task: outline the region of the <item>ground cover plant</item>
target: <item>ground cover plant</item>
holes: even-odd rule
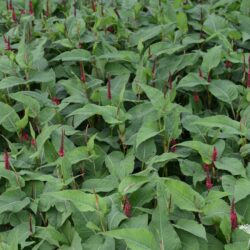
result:
[[[0,150],[2,158],[0,165],[0,249],[33,249],[134,250],[221,250],[249,249],[250,225],[250,166],[248,162],[250,154],[250,41],[250,0],[244,0],[98,0],[0,0]]]

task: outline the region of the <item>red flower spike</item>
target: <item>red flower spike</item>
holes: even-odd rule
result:
[[[84,69],[83,62],[80,62],[80,78],[82,82],[86,82],[86,77]]]
[[[31,144],[32,146],[36,146],[36,142],[35,138],[32,138],[31,140]]]
[[[213,184],[210,176],[208,172],[207,171],[206,183],[206,187],[208,191],[213,187]]]
[[[202,78],[203,78],[203,74],[201,69],[199,67],[199,77]]]
[[[127,196],[126,195],[125,200],[123,206],[123,210],[124,214],[128,217],[131,217],[131,209],[132,207]]]
[[[20,11],[21,15],[27,14],[26,13],[25,9],[21,9]]]
[[[24,132],[22,135],[22,140],[27,141],[29,140],[29,137],[28,133]]]
[[[169,74],[168,82],[169,86],[169,89],[172,90],[172,76],[170,71]]]
[[[203,167],[205,172],[208,173],[210,168],[210,165],[208,164],[204,164]]]
[[[61,137],[61,143],[60,148],[58,154],[60,157],[63,157],[65,153],[64,150],[64,137],[65,133],[63,128],[62,130]]]
[[[92,8],[93,12],[96,12],[96,2],[92,0]]]
[[[4,165],[6,170],[10,170],[10,168],[9,155],[7,151],[4,151]]]
[[[176,145],[177,143],[175,139],[172,139],[170,144],[172,145],[171,150],[172,152],[176,152]]]
[[[10,0],[9,6],[9,10],[13,10],[13,7],[12,0]]]
[[[197,103],[199,102],[199,95],[196,93],[193,94],[194,102]]]
[[[217,148],[215,146],[213,149],[212,160],[213,162],[217,160],[218,152]]]
[[[226,60],[224,64],[226,68],[231,68],[232,66],[232,62],[228,60]]]
[[[12,12],[12,18],[13,22],[16,22],[17,20],[16,13],[13,7]]]
[[[56,97],[52,97],[51,99],[54,104],[56,105],[60,105],[60,100]]]
[[[248,62],[248,67],[250,70],[250,55],[249,53]]]
[[[30,15],[34,15],[33,2],[31,1],[29,1],[29,13]]]
[[[231,229],[234,230],[238,227],[237,216],[235,209],[235,202],[233,197],[230,211],[230,219],[231,225]]]
[[[113,26],[109,26],[107,29],[107,31],[111,32],[109,33],[114,33],[114,30]]]
[[[110,101],[112,99],[111,88],[111,79],[109,75],[107,83],[107,97]]]

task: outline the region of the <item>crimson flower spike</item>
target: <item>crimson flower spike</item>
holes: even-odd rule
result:
[[[12,10],[13,8],[12,0],[10,0],[9,6],[9,10]]]
[[[92,8],[93,12],[96,12],[96,2],[92,0]]]
[[[196,93],[193,94],[194,102],[197,103],[199,102],[199,95]]]
[[[8,153],[5,149],[4,154],[4,165],[6,170],[10,170],[9,153],[8,155]]]
[[[169,86],[169,89],[172,90],[172,76],[170,71],[169,74],[168,82]]]
[[[80,78],[82,82],[86,82],[86,77],[84,69],[83,62],[80,62]]]
[[[33,2],[31,1],[29,1],[29,13],[30,15],[34,15]]]
[[[206,181],[206,187],[208,191],[213,187],[213,184],[211,178],[209,174],[209,172],[207,172]]]
[[[12,12],[12,19],[15,23],[17,20],[16,13],[13,7]]]
[[[110,101],[112,99],[111,88],[111,78],[109,75],[107,83],[107,96]]]
[[[213,149],[212,160],[213,162],[217,160],[218,152],[217,148],[215,146]]]
[[[131,205],[127,196],[125,196],[125,200],[123,206],[123,211],[126,216],[129,217],[131,216]]]
[[[65,133],[64,129],[62,129],[61,138],[61,143],[60,148],[58,154],[60,157],[63,157],[65,153],[64,150],[64,137]]]
[[[230,211],[230,219],[231,225],[231,229],[234,230],[238,227],[237,216],[235,209],[235,201],[233,197]]]

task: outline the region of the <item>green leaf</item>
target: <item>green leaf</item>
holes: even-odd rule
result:
[[[9,76],[11,77],[3,78],[0,82],[0,88],[1,90],[10,88],[21,85],[25,85],[26,84],[24,80],[20,78],[13,76]]]
[[[195,125],[197,125],[209,128],[218,128],[223,131],[221,132],[224,134],[228,134],[231,136],[235,134],[237,135],[241,135],[242,134],[241,129],[242,131],[241,127],[240,122],[234,120],[227,116],[221,115],[215,115],[213,116],[206,117],[204,118],[200,118],[190,122],[190,126]]]
[[[189,185],[181,181],[169,178],[168,177],[166,181],[165,182],[166,187],[172,197],[174,205],[175,204],[181,209],[188,211],[198,212],[202,209],[205,204],[205,202],[202,196],[191,188]]]
[[[14,109],[7,104],[0,102],[0,123],[7,131],[11,132],[15,132],[17,131],[17,127],[16,125],[20,120],[19,116],[17,114]]]
[[[211,70],[219,65],[221,58],[222,49],[221,46],[214,46],[213,48],[209,49],[207,53],[203,55],[203,61],[201,67],[202,71],[206,72],[207,73],[211,71]]]
[[[239,159],[227,157],[224,157],[220,159],[218,160],[220,161],[216,161],[215,164],[216,168],[221,170],[225,170],[229,172],[233,175],[241,175],[242,177],[246,177],[246,172],[244,167],[242,163]]]
[[[180,167],[181,171],[185,176],[189,176],[193,178],[193,182],[194,186],[199,182],[203,181],[206,177],[203,167],[199,164],[193,161],[187,160],[189,159],[181,160],[179,158]]]
[[[119,224],[124,220],[127,219],[127,216],[123,215],[125,214],[123,213],[114,205],[112,205],[112,208],[110,212],[107,217],[108,221],[108,226],[109,230],[112,230],[118,228]]]
[[[90,61],[91,55],[89,51],[82,49],[72,49],[74,50],[64,52],[60,54],[51,60],[53,61],[57,61],[62,60],[63,62],[72,61]]]
[[[198,74],[199,73],[189,73],[189,74],[181,79],[177,86],[177,90],[180,89],[190,90],[194,90],[197,86],[204,86],[209,85],[209,84],[205,79],[200,77]]]
[[[29,115],[34,118],[35,117],[39,114],[40,110],[40,105],[38,101],[32,97],[28,95],[23,92],[18,92],[10,94],[10,97],[18,102],[22,103],[25,106],[23,107],[29,108]]]
[[[194,235],[203,239],[207,240],[206,233],[204,226],[201,224],[200,224],[193,220],[181,219],[180,218],[174,226],[175,227],[190,233]]]
[[[146,229],[142,228],[138,229],[139,228],[129,228],[127,229],[122,229],[114,230],[103,233],[104,235],[118,239],[124,240],[129,248],[132,250],[158,250],[159,248],[153,236],[153,234]]]
[[[187,147],[192,149],[196,151],[200,154],[201,157],[203,162],[209,164],[212,162],[212,158],[213,146],[206,144],[203,143],[199,141],[187,141],[177,144],[179,146]]]
[[[77,190],[65,190],[57,192],[52,192],[44,193],[43,196],[48,196],[52,197],[56,200],[63,201],[70,201],[78,210],[82,212],[86,212],[91,211],[91,212],[98,211],[105,213],[107,209],[106,201],[101,197],[97,195],[84,193],[83,191]],[[96,202],[98,199],[98,205],[97,202]]]
[[[208,89],[211,93],[213,95],[221,101],[230,104],[238,97],[238,92],[235,84],[230,81],[226,80],[213,80],[210,84],[208,88]]]
[[[29,157],[33,158],[38,157],[41,153],[44,147],[45,142],[50,138],[51,133],[55,130],[59,128],[59,125],[51,125],[53,126],[48,126],[44,127],[42,131],[38,136],[36,140],[37,147],[37,151],[32,155]]]
[[[149,178],[145,176],[137,176],[133,175],[135,176],[129,176],[123,179],[119,185],[118,190],[118,191],[124,195],[126,194],[135,192],[137,190],[143,185],[148,182],[149,182]]]
[[[28,197],[27,198],[25,193],[18,189],[14,189],[5,192],[1,194],[0,199],[0,214],[4,213],[2,212],[7,212],[7,211],[15,213],[22,211],[30,202],[30,200]]]
[[[67,243],[67,241],[63,234],[61,233],[52,226],[50,225],[46,226],[48,227],[36,227],[36,230],[35,237],[38,238],[48,241],[49,243],[58,247],[60,247],[60,243]]]
[[[106,122],[110,124],[117,124],[121,123],[117,116],[117,108],[112,106],[100,106],[93,104],[86,104],[83,108],[77,109],[72,112],[69,116],[73,116],[75,117],[74,122],[75,128],[77,127],[84,121],[90,117],[96,115],[101,115]]]
[[[157,185],[157,193],[156,191],[157,199],[157,206],[154,210],[152,216],[152,220],[150,224],[150,228],[152,232],[153,232],[158,243],[160,249],[167,249],[172,250],[179,249],[181,246],[181,242],[170,221],[169,215],[166,208],[170,207],[170,199],[168,198],[169,194],[166,191],[165,186],[163,182],[159,182]]]
[[[176,16],[177,26],[181,31],[185,33],[188,32],[188,24],[187,15],[183,12],[178,12]]]
[[[157,89],[147,85],[143,85],[141,84],[139,85],[146,94],[150,100],[152,104],[156,111],[161,112],[166,108],[167,101],[164,97],[164,96],[163,92],[162,92]]]
[[[112,175],[115,176],[121,180],[122,180],[126,177],[133,172],[134,168],[134,160],[135,158],[132,151],[129,151],[127,155],[125,157],[121,152],[117,151],[114,151],[108,155],[107,156],[105,160],[106,165]]]
[[[155,164],[157,168],[164,166],[166,163],[172,160],[178,159],[180,156],[181,158],[181,156],[175,153],[170,152],[166,152],[161,155],[157,155],[151,158],[147,163],[150,167],[153,167]]]
[[[154,122],[144,122],[138,132],[136,138],[136,150],[140,145],[140,144],[151,138],[156,136],[156,135],[160,133],[157,122],[153,121]]]

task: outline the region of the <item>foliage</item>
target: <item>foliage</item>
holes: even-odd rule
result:
[[[0,249],[41,249],[163,250],[191,249],[196,250],[249,249],[249,236],[246,224],[250,224],[250,167],[248,163],[250,155],[250,57],[248,52],[250,48],[250,0],[194,1],[186,0],[36,0],[0,0],[0,151],[3,159],[0,164]]]

